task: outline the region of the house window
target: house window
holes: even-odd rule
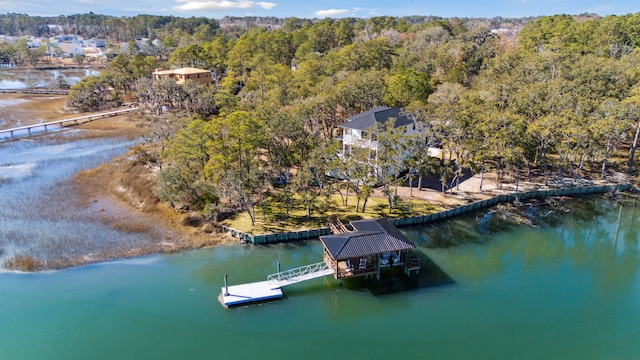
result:
[[[345,128],[345,132],[343,132],[347,135],[350,135],[352,132],[350,128]]]

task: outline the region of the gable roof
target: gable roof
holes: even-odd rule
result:
[[[401,108],[399,107],[392,108],[384,106],[379,106],[366,111],[357,115],[348,118],[346,122],[339,127],[360,130],[365,130],[379,123],[383,124],[390,118],[396,118],[395,125],[396,127],[409,125],[414,122],[410,118],[401,112]]]
[[[380,219],[376,220],[362,220],[351,222],[351,223],[357,231],[325,236],[321,236],[320,239],[333,258],[337,260],[342,259],[409,249],[415,248],[415,245],[401,233],[386,219]]]

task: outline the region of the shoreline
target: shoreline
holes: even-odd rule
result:
[[[188,250],[241,242],[207,223],[198,223],[193,227],[188,220],[190,213],[181,213],[155,200],[150,192],[153,186],[153,170],[135,160],[135,149],[129,149],[128,153],[102,166],[78,172],[69,179],[68,186],[78,199],[73,206],[82,216],[123,231],[143,233],[152,240],[144,247],[122,247],[106,254],[88,254],[70,259],[52,259],[46,264],[25,262],[14,266],[14,270],[45,271],[142,256],[167,254]],[[480,175],[472,176],[461,182],[459,188],[450,189],[446,194],[430,187],[419,190],[414,188],[411,197],[409,187],[398,187],[398,195],[404,199],[415,198],[425,200],[448,210],[476,201],[481,201],[492,196],[513,193],[514,184],[503,183],[499,188],[493,174],[488,173],[483,180],[483,191],[479,191]],[[139,138],[150,131],[150,120],[139,114],[128,114],[75,126],[73,135],[53,133],[35,136],[70,141],[81,139],[118,137]],[[533,178],[533,182],[520,181],[519,191],[545,188]],[[570,187],[611,183],[598,180],[580,180],[580,184],[569,183]],[[12,106],[22,108],[26,114],[35,111],[29,101]],[[54,117],[59,109],[54,107],[50,110]],[[10,267],[4,266],[3,271],[13,271]],[[37,102],[39,97],[28,97]]]

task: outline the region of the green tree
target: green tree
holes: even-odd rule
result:
[[[400,173],[404,170],[406,153],[406,141],[405,132],[406,128],[403,126],[395,127],[395,119],[391,118],[384,123],[378,125],[376,129],[371,129],[372,132],[376,134],[375,139],[371,140],[377,142],[377,153],[375,159],[376,174],[383,187],[383,193],[387,197],[389,210],[390,212],[393,208],[397,194],[397,189],[400,177]]]
[[[262,125],[248,112],[236,111],[226,116],[212,119],[210,127],[211,139],[207,144],[209,159],[205,171],[218,188],[221,198],[242,210],[247,212],[251,219],[253,226],[255,223],[255,204],[262,205],[264,215],[264,201],[266,188],[268,184],[268,174],[264,166],[260,151],[264,145]]]
[[[83,79],[79,82],[71,87],[70,91],[67,98],[67,103],[69,107],[80,109],[82,111],[93,111],[102,110],[119,105],[120,100],[116,92],[110,88],[110,84],[101,77],[95,76],[90,76]]]
[[[428,97],[433,91],[431,79],[427,74],[410,69],[402,68],[389,78],[387,90],[384,96],[384,101],[391,106],[405,106],[415,101],[426,103]]]
[[[171,52],[169,59],[169,63],[173,66],[178,68],[185,67],[192,67],[201,68],[206,67],[206,60],[207,56],[204,50],[199,44],[193,44],[188,46],[178,48]]]
[[[590,124],[590,131],[594,137],[590,142],[595,145],[596,143],[604,144],[605,150],[601,170],[601,178],[605,179],[606,166],[611,154],[626,137],[632,128],[632,124],[621,116],[622,115],[620,110],[621,106],[617,100],[610,99],[602,103],[598,113],[598,118]]]

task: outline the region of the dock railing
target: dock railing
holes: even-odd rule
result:
[[[274,288],[278,288],[284,286],[311,279],[326,276],[334,273],[324,261],[317,263],[284,271],[269,275],[267,279],[268,283]]]
[[[0,129],[0,135],[5,134],[9,134],[11,139],[16,136],[16,132],[26,132],[27,135],[32,135],[32,129],[41,128],[45,131],[47,131],[48,127],[56,125],[61,129],[66,126],[78,125],[100,119],[119,115],[132,112],[139,110],[138,106],[129,108],[99,113],[92,114],[71,118],[22,126],[13,128],[4,129]]]

